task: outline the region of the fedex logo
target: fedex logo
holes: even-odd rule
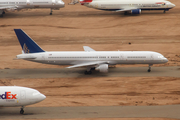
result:
[[[0,95],[0,99],[18,99],[16,98],[17,94],[11,94],[11,92],[5,92],[5,94]]]

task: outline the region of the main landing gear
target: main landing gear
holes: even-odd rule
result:
[[[0,10],[0,17],[3,17],[4,13],[5,14],[4,10]]]
[[[92,74],[92,71],[85,71],[84,73],[85,75],[89,75]]]
[[[151,68],[152,64],[149,64],[149,67],[148,72],[151,72]]]
[[[126,10],[124,13],[124,15],[128,15],[129,14]]]
[[[52,11],[53,12],[51,8],[50,15],[52,15]]]
[[[3,14],[0,14],[0,17],[3,17]]]
[[[24,107],[22,105],[20,112],[20,114],[24,114]]]
[[[87,69],[84,73],[85,75],[89,75],[92,74],[92,70],[95,70],[95,68],[87,68]]]
[[[165,12],[170,10],[169,9],[165,9],[163,13],[167,13]]]

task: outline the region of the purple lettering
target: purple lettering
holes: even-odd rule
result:
[[[5,94],[1,94],[3,95],[0,95],[0,99],[6,99],[6,95]]]

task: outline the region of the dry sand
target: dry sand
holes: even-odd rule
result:
[[[31,106],[36,106],[40,107],[47,106],[45,107],[66,106],[120,106],[131,105],[135,106],[140,105],[161,105],[180,104],[180,90],[179,92],[180,85],[180,78],[164,77],[122,77],[118,78],[117,76],[112,78],[74,78],[42,79],[4,79],[0,80],[0,85],[9,85],[24,86],[34,88],[38,90],[47,96],[46,100],[37,104]]]
[[[132,50],[154,51],[159,52],[169,59],[169,62],[164,66],[175,66],[180,65],[180,24],[180,2],[177,0],[172,0],[171,2],[175,3],[176,7],[169,11],[165,14],[160,11],[144,11],[141,15],[135,16],[125,16],[121,13],[117,13],[97,10],[88,8],[84,6],[79,5],[68,5],[64,8],[59,11],[54,11],[54,15],[50,16],[49,14],[49,10],[45,9],[38,9],[8,13],[3,17],[5,18],[0,18],[1,21],[0,26],[0,64],[1,62],[0,69],[9,68],[41,68],[58,67],[60,66],[45,65],[23,61],[16,61],[12,59],[16,57],[16,55],[21,53],[21,48],[15,35],[13,29],[17,28],[21,28],[33,38],[44,50],[51,51],[51,50],[56,51],[83,51],[82,46],[86,45],[100,51],[116,51],[118,50],[123,51],[127,50],[134,51]],[[66,4],[70,0],[65,0]],[[131,45],[127,44],[131,42]]]
[[[2,18],[0,18],[0,69],[9,68],[47,68],[58,67],[60,66],[46,65],[19,60],[13,60],[17,54],[21,54],[21,49],[14,33],[13,29],[20,28],[30,35],[44,50],[51,51],[51,50],[55,51],[83,51],[82,46],[86,45],[100,51],[133,50],[154,51],[159,52],[169,59],[169,63],[159,66],[180,66],[180,4],[179,0],[170,0],[177,6],[165,14],[160,11],[147,11],[138,16],[125,16],[121,13],[117,13],[95,10],[79,5],[67,5],[70,0],[65,0],[67,6],[59,11],[54,11],[52,16],[49,15],[50,10],[43,9],[35,10],[23,10],[18,12],[8,13]],[[70,78],[48,79],[0,79],[0,85],[16,85],[30,87],[37,89],[48,97],[47,99],[40,103],[31,106],[33,107],[40,106],[86,106],[123,105],[156,105],[179,104],[180,87],[179,78],[161,77],[120,77],[118,78],[115,77],[111,78]],[[149,120],[152,118],[114,118],[113,120]],[[153,118],[153,120],[169,120],[171,119],[159,118]],[[84,120],[96,120],[98,119],[81,119]],[[98,120],[107,120],[103,118],[100,118]]]

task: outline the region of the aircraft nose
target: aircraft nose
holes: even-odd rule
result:
[[[173,4],[171,5],[174,7],[177,5]]]
[[[59,3],[58,4],[62,6],[65,6],[65,3],[61,0],[57,2]]]
[[[165,62],[168,62],[168,60],[169,59],[165,58]]]
[[[42,94],[41,93],[39,98],[42,102],[45,98],[46,100],[46,96]]]

